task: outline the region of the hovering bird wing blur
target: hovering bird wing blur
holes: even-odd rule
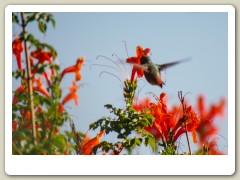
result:
[[[180,60],[168,63],[159,65],[157,64],[159,71],[161,71],[173,66],[183,62],[191,60],[191,58],[186,58],[181,60]]]

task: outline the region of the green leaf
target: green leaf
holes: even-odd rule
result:
[[[102,147],[101,146],[100,144],[95,146],[92,148],[92,153],[95,154],[97,153],[98,148]]]
[[[130,140],[129,139],[125,139],[121,142],[123,142],[123,146],[129,148],[131,143],[130,144]]]
[[[39,40],[35,38],[33,34],[28,34],[26,37],[26,41],[30,42],[30,44],[36,46],[34,47],[39,48],[40,44]]]
[[[54,47],[50,45],[45,43],[39,43],[39,47],[43,49],[46,48],[50,51],[53,58],[54,59],[55,59],[57,55],[57,51],[53,48]]]
[[[46,30],[47,30],[47,26],[44,22],[40,21],[38,23],[38,27],[41,32],[45,34]]]
[[[22,130],[20,131],[14,131],[13,134],[14,139],[15,138],[20,138],[18,137],[25,138],[26,138],[26,133]]]
[[[18,78],[23,76],[23,72],[19,70],[14,71],[12,72],[12,76],[16,78],[17,80]]]
[[[101,121],[96,121],[98,122],[94,122],[89,125],[89,129],[91,129],[95,130],[96,129],[101,125]]]
[[[142,139],[140,138],[135,137],[135,142],[139,147],[141,145],[142,141]]]
[[[136,138],[130,140],[130,147],[135,147],[136,146],[136,142],[135,139]]]
[[[103,106],[107,108],[107,109],[111,109],[113,106],[111,104],[107,104]]]
[[[122,134],[118,134],[117,138],[122,139],[126,137]]]
[[[33,21],[37,19],[39,13],[35,12],[36,13],[32,13],[28,16],[27,17],[26,23],[32,22]]]
[[[149,140],[148,140],[151,147],[154,152],[155,150],[155,138],[154,137],[150,137]]]
[[[56,25],[56,23],[54,19],[52,18],[50,18],[50,20],[52,24],[53,27],[57,26]]]
[[[12,15],[12,23],[17,23],[18,24],[19,23],[18,14],[19,13],[13,12]]]
[[[35,38],[33,34],[29,34],[26,39],[28,41],[32,43],[34,43],[36,39]]]
[[[64,135],[60,134],[56,135],[51,137],[53,138],[51,140],[53,144],[60,148],[62,148],[65,144],[66,146],[66,137]]]
[[[20,41],[21,39],[22,41],[26,39],[27,39],[28,33],[24,31],[22,32],[21,32],[19,36],[20,37]]]

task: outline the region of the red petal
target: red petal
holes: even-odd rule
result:
[[[141,57],[143,53],[143,49],[142,46],[138,46],[137,45],[136,50],[137,57]]]
[[[68,73],[77,71],[76,66],[74,65],[66,68],[65,68],[61,74],[61,80],[65,74]]]

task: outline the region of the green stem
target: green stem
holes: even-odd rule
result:
[[[60,85],[58,81],[57,83],[55,82],[56,83],[55,85],[53,81],[53,84],[49,87],[51,87],[51,95],[53,98],[53,103],[55,108],[54,109],[54,115],[53,120],[51,126],[51,128],[49,134],[49,140],[51,139],[55,124],[58,117],[57,114],[58,116],[58,107],[60,103],[59,101],[60,97],[59,91],[58,90],[60,89],[56,90],[57,87],[58,89]],[[56,80],[55,78],[54,82]]]
[[[187,140],[189,151],[189,152],[191,156],[191,151],[189,139],[188,134],[186,120],[187,122],[186,109],[186,105],[184,103],[184,96],[182,96],[182,91],[181,91],[177,93],[179,94],[178,95],[182,105],[183,111],[183,117],[184,123],[183,121],[185,128],[185,132]]]
[[[191,156],[191,151],[189,139],[187,129],[187,125],[185,123],[185,132],[187,140],[189,151],[189,152]]]
[[[28,53],[28,49],[27,42],[24,36],[24,43],[25,55],[27,70],[27,80],[29,92],[30,98],[30,110],[31,114],[32,126],[33,132],[34,144],[37,145],[36,135],[35,116],[34,110],[33,95],[33,85],[32,81],[31,66],[30,59]],[[19,13],[21,14],[22,25],[23,33],[24,35],[27,31],[26,26],[24,15],[24,13],[23,12]]]

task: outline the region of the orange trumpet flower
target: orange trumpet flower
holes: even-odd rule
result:
[[[150,98],[146,97],[144,99],[136,101],[134,101],[133,106],[133,108],[137,111],[141,111],[149,107],[150,102],[151,102]]]
[[[174,137],[174,141],[176,141],[178,137],[186,131],[185,126],[186,123],[187,131],[188,131],[192,133],[193,141],[195,144],[197,141],[197,137],[196,130],[200,124],[200,120],[197,116],[195,112],[193,110],[191,106],[189,106],[186,110],[186,115],[185,113],[186,121],[183,123],[179,121],[178,122],[175,127],[174,130],[176,133]]]
[[[221,98],[219,102],[220,103],[214,103],[212,104],[208,107],[206,107],[205,97],[202,95],[201,94],[198,98],[197,103],[197,108],[199,112],[201,118],[201,122],[197,129],[196,129],[199,136],[200,141],[199,144],[201,147],[204,143],[204,145],[209,145],[210,143],[210,147],[209,154],[224,154],[218,150],[217,149],[217,140],[216,140],[209,142],[210,139],[214,139],[219,130],[219,128],[215,123],[215,121],[214,121],[217,116],[223,116],[226,104],[226,100],[225,98]]]
[[[84,61],[84,56],[83,56],[79,58],[78,58],[75,65],[68,67],[66,69],[65,68],[61,74],[61,80],[66,73],[74,72],[75,74],[75,80],[77,81],[81,80],[81,76],[82,77],[79,71],[82,69],[82,65]]]
[[[185,129],[185,125],[186,123],[187,131],[192,133],[193,138],[193,142],[196,143],[197,141],[196,130],[198,127],[200,123],[200,119],[198,118],[196,114],[191,107],[191,106],[188,107],[185,114],[184,115],[186,121],[182,122],[181,121],[182,118],[177,118],[178,115],[175,113],[180,113],[175,111],[169,112],[167,105],[164,99],[166,95],[165,93],[161,93],[157,103],[152,103],[148,101],[144,100],[145,101],[139,101],[143,103],[141,107],[140,105],[136,106],[134,104],[135,109],[139,111],[139,110],[148,108],[151,110],[151,114],[156,118],[153,122],[152,126],[148,126],[144,128],[149,132],[151,132],[156,139],[160,138],[164,141],[173,140],[174,142],[186,131]]]
[[[64,105],[64,104],[72,99],[73,99],[76,105],[78,105],[78,98],[79,98],[76,92],[77,92],[78,88],[78,87],[75,81],[72,82],[73,86],[69,88],[70,92],[70,93],[66,95],[62,101],[62,105]]]
[[[106,131],[102,130],[96,135],[97,136],[93,138],[85,143],[82,144],[82,148],[83,154],[88,155],[90,155],[92,152],[93,147],[99,145],[100,143],[100,138],[104,133]]]
[[[52,57],[52,53],[47,51],[45,51],[40,48],[39,48],[36,50],[31,52],[31,56],[37,59],[38,61],[37,65],[40,64],[44,63],[44,61],[48,61],[50,63],[54,62],[53,61],[51,57]],[[52,67],[51,72],[52,70],[52,74],[54,74],[54,70]]]
[[[50,97],[50,95],[47,90],[42,83],[41,79],[39,76],[36,80],[37,85],[34,87],[34,89],[47,97]]]
[[[150,51],[150,48],[143,49],[142,46],[137,46],[136,48],[136,52],[137,56],[130,57],[126,59],[126,62],[129,63],[137,64],[141,64],[140,60],[142,56],[147,56]],[[139,78],[143,76],[144,74],[144,70],[134,65],[133,66],[131,78],[131,81],[135,80],[134,79],[135,74],[137,73],[137,74]]]
[[[38,59],[38,64],[41,63],[45,62],[43,61],[49,61],[47,62],[52,63],[52,58],[51,60],[52,54],[50,52],[44,51],[40,48],[39,48],[36,50],[31,52],[31,56],[37,59]]]
[[[21,54],[23,50],[23,45],[21,40],[17,37],[16,37],[14,41],[12,43],[12,49],[13,53],[15,56],[17,60],[18,69],[22,70],[22,63]]]

